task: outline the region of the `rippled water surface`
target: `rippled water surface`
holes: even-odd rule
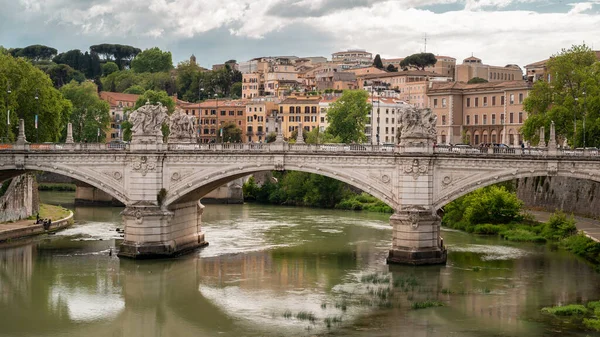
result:
[[[5,244],[0,249],[0,336],[393,336],[594,336],[572,324],[554,320],[539,313],[539,308],[546,306],[600,299],[600,275],[584,262],[551,246],[509,243],[493,238],[472,236],[454,231],[442,232],[449,251],[448,265],[426,267],[386,266],[385,259],[392,239],[387,215],[342,211],[248,205],[207,205],[203,218],[203,227],[209,246],[192,254],[172,260],[152,261],[119,260],[113,253],[122,239],[116,229],[121,227],[119,208],[76,208],[76,225],[55,235]],[[68,205],[74,196],[68,193],[42,194],[45,201]],[[445,306],[418,310],[411,309],[413,303],[427,300],[439,301]]]

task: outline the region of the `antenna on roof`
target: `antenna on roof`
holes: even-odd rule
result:
[[[428,52],[427,51],[427,33],[425,33],[424,36],[424,53]]]

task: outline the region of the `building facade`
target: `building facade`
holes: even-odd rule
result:
[[[427,93],[429,106],[437,116],[438,143],[449,144],[467,143],[473,145],[496,143],[501,143],[511,146],[518,146],[523,140],[519,131],[528,115],[523,109],[523,103],[531,88],[531,83],[524,80],[517,81],[495,82],[475,84],[467,84],[462,82],[440,83],[432,83]]]
[[[118,141],[122,140],[122,122],[127,118],[126,114],[128,110],[132,110],[134,107],[139,95],[110,92],[103,91],[99,93],[101,99],[109,103],[110,107],[110,127],[106,133],[106,138],[107,142],[114,141]]]
[[[369,66],[373,64],[373,58],[372,53],[359,49],[352,49],[350,50],[337,52],[332,54],[332,62],[338,64],[344,65],[349,68],[351,67],[364,66]]]
[[[507,65],[503,67],[501,66],[492,66],[483,64],[481,59],[472,56],[463,60],[462,64],[456,66],[456,70],[454,78],[455,81],[466,82],[476,77],[482,78],[490,82],[500,82],[520,80],[523,79],[523,74],[522,70],[519,66],[512,64]]]
[[[243,133],[244,142],[248,142],[261,143],[266,141],[266,138],[269,132],[276,132],[276,126],[272,125],[269,129],[269,119],[273,119],[273,115],[277,115],[278,109],[278,105],[273,99],[265,98],[257,98],[251,100],[246,103],[246,112],[245,116],[246,120],[246,126]]]
[[[298,129],[299,125],[301,124],[306,132],[312,131],[315,128],[319,127],[319,104],[321,100],[321,96],[291,96],[282,101],[279,105],[279,115],[282,119],[282,134],[285,139],[289,139],[294,131]]]
[[[423,70],[431,72],[454,79],[456,66],[456,59],[452,57],[447,56],[443,56],[437,55],[435,57],[437,61],[435,65],[427,67]],[[390,64],[402,71],[400,64],[405,58],[394,58],[392,59],[382,59],[382,62],[385,68]]]

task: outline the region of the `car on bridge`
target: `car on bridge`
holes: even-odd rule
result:
[[[451,152],[458,153],[477,154],[481,153],[482,152],[478,148],[474,148],[467,144],[456,144],[451,146]]]

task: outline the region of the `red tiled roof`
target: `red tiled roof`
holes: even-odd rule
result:
[[[432,86],[428,89],[428,93],[439,92],[453,90],[484,90],[489,89],[494,90],[521,88],[527,88],[531,87],[531,83],[527,81],[523,80],[519,80],[515,81],[492,82],[472,84],[468,84],[464,82],[432,82]]]

